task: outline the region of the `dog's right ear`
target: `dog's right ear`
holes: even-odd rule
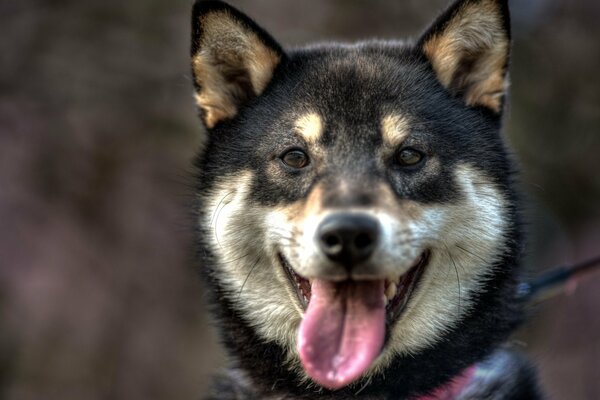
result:
[[[264,91],[271,79],[275,69],[285,56],[283,51],[270,35],[239,11],[220,1],[197,1],[193,7],[192,24],[192,44],[191,48],[192,66],[197,103],[201,110],[201,118],[209,130],[221,121],[233,118],[244,104]]]
[[[485,107],[500,115],[502,110],[508,85],[507,73],[510,49],[510,24],[508,0],[457,0],[437,20],[420,39],[418,46],[429,60],[441,84],[453,94],[463,99],[467,105]]]

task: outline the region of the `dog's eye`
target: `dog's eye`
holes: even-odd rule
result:
[[[397,153],[395,158],[397,163],[401,166],[413,166],[419,163],[423,160],[424,156],[421,152],[411,148],[404,148]]]
[[[309,158],[307,154],[301,150],[296,149],[290,150],[284,153],[281,158],[284,164],[292,168],[299,169],[306,167],[309,163]]]

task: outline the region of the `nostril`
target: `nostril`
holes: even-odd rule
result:
[[[355,237],[354,241],[354,245],[357,250],[362,251],[370,249],[374,243],[374,240],[373,236],[368,233],[364,232],[359,234]]]
[[[331,257],[339,255],[343,250],[344,246],[342,238],[338,234],[334,233],[326,233],[321,236],[322,249],[325,253]]]
[[[341,238],[338,236],[334,234],[326,234],[324,235],[323,235],[322,239],[325,245],[329,248],[341,245]]]

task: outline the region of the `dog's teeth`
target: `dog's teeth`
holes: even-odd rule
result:
[[[397,285],[394,283],[392,283],[388,285],[385,292],[386,297],[390,300],[394,298],[397,292]]]

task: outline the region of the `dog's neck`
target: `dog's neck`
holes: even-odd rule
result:
[[[477,370],[477,365],[473,365],[452,379],[447,383],[434,390],[431,394],[417,397],[413,400],[449,400],[458,398],[471,383]]]
[[[415,396],[392,393],[382,393],[374,395],[353,393],[345,391],[326,393],[307,392],[302,394],[281,393],[267,388],[259,389],[245,371],[234,368],[227,370],[226,374],[220,376],[214,381],[211,394],[204,400],[306,400],[310,399],[337,400],[359,399],[380,400],[399,399],[422,400],[448,400],[485,399],[493,397],[499,399],[512,399],[517,398],[540,399],[534,372],[523,357],[507,348],[500,348],[488,358],[467,368],[448,381],[432,391],[429,395]]]

